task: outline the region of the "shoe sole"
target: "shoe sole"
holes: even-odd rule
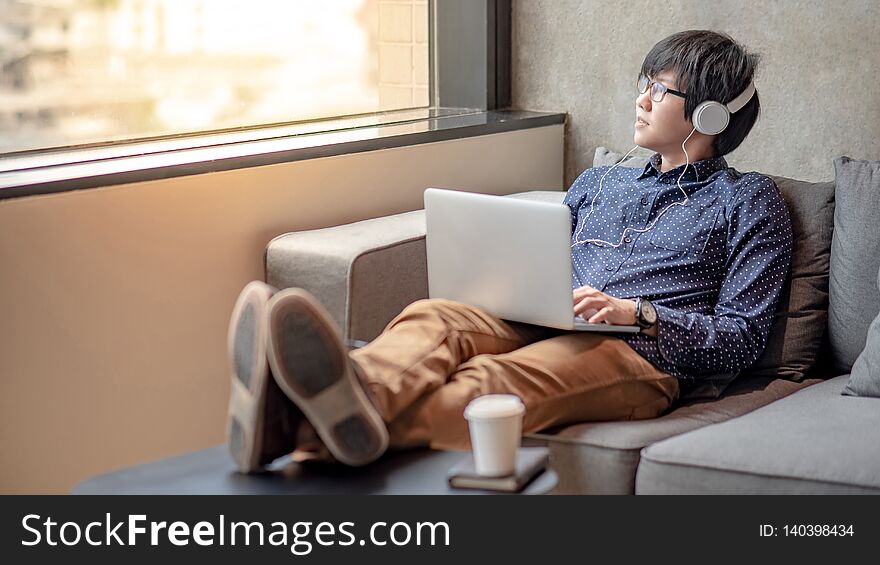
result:
[[[292,288],[281,291],[273,296],[268,305],[268,358],[272,373],[278,385],[303,412],[334,457],[346,465],[359,466],[375,461],[387,448],[389,439],[386,426],[364,390],[348,359],[348,354],[342,345],[337,326],[322,305],[304,290]]]
[[[261,282],[253,281],[242,290],[233,309],[227,336],[227,348],[232,369],[231,387],[227,423],[227,442],[232,456],[241,472],[250,473],[261,469],[260,450],[265,433],[264,414],[270,376],[266,352],[267,305],[274,289]]]

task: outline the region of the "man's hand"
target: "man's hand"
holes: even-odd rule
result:
[[[578,316],[591,309],[596,311],[586,322],[591,323],[598,323],[603,322],[614,325],[636,325],[636,305],[635,300],[617,298],[606,294],[588,285],[573,290],[574,313]]]

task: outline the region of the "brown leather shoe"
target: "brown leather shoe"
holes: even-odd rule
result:
[[[276,293],[268,303],[268,357],[273,376],[281,389],[302,411],[324,444],[336,459],[348,465],[357,466],[366,464],[381,456],[388,446],[389,437],[385,424],[354,371],[336,325],[324,307],[309,293],[303,289],[289,288]]]
[[[228,349],[232,372],[230,396],[227,423],[227,438],[229,450],[240,471],[248,473],[257,471],[277,458],[293,452],[296,446],[296,433],[298,425],[304,418],[300,411],[280,389],[271,375],[266,355],[267,343],[267,305],[276,289],[259,281],[254,281],[245,286],[235,303],[228,330]]]

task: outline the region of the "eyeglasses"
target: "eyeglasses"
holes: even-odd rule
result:
[[[663,84],[649,79],[646,75],[640,73],[638,79],[637,87],[640,94],[646,92],[650,85],[651,88],[651,99],[655,102],[661,102],[667,92],[683,98],[687,97],[685,93],[669,88]]]

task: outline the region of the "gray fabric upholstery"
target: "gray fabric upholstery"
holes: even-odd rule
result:
[[[877,399],[840,396],[849,376],[843,375],[807,388],[744,416],[655,443],[643,450],[636,480],[636,494],[722,493],[727,494],[817,494],[880,493],[880,445],[875,431],[880,427],[880,406]]]
[[[266,249],[266,281],[277,288],[300,287],[313,293],[331,313],[346,340],[370,341],[380,334],[390,321],[410,303],[428,296],[425,248],[425,228],[424,209],[326,228],[283,234],[271,240]],[[531,191],[507,195],[514,198],[562,203],[565,192],[556,191]]]
[[[865,347],[853,365],[851,377],[843,392],[844,395],[865,396],[880,398],[880,313],[878,313],[869,328]],[[880,288],[880,271],[878,271],[878,288]]]
[[[609,166],[620,162],[626,154],[617,152],[608,148],[600,146],[594,151],[593,167]],[[653,152],[642,148],[633,151],[620,166],[626,167],[643,168],[647,163]]]
[[[828,308],[828,284],[835,202],[835,182],[813,183],[770,175],[781,191],[791,218],[794,241],[792,268],[786,279],[764,351],[754,364],[741,373],[745,376],[774,376],[799,381],[816,368],[819,355],[822,351]],[[594,154],[594,166],[611,165],[620,161],[624,154],[600,146]],[[621,166],[643,168],[651,154],[640,149],[621,163]]]
[[[800,381],[817,365],[827,323],[828,287],[833,219],[835,205],[834,194],[835,186],[833,182],[810,183],[771,175],[779,188],[787,205],[792,223],[794,242],[791,271],[784,284],[764,351],[752,366],[745,370],[743,374],[773,376]]]
[[[828,332],[835,368],[838,373],[848,373],[865,345],[868,327],[880,309],[880,293],[875,283],[875,274],[880,264],[880,239],[876,226],[880,211],[880,161],[854,160],[844,156],[835,160],[836,204],[832,242],[829,300]]]
[[[424,212],[420,210],[328,228],[287,233],[272,240],[266,248],[266,281],[277,288],[300,287],[312,292],[328,310],[340,328],[344,339],[373,340],[392,318],[410,303],[427,296],[427,275],[425,257],[425,223]]]
[[[799,383],[763,377],[739,377],[727,388],[719,399],[708,401],[689,401],[677,403],[670,412],[656,419],[637,421],[603,422],[577,424],[557,430],[528,434],[529,440],[542,441],[550,448],[553,467],[559,477],[559,482],[554,492],[562,494],[634,494],[636,472],[640,459],[640,450],[651,443],[742,415],[806,387],[822,381],[815,379]]]

